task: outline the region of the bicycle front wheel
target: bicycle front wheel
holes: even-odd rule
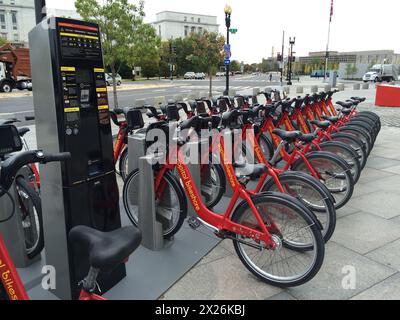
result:
[[[314,169],[318,176],[317,178],[324,184],[331,193],[335,200],[335,209],[337,210],[341,208],[349,202],[354,192],[354,180],[350,168],[346,162],[333,154],[326,152],[313,152],[306,155],[307,163],[300,159],[292,166],[292,171],[300,171],[310,173],[310,170],[308,164]]]
[[[186,198],[177,180],[170,172],[166,172],[162,179],[161,186],[163,190],[159,193],[160,195],[155,200],[157,220],[163,224],[163,232],[164,238],[168,239],[175,235],[180,230],[187,215],[187,205]],[[135,170],[128,176],[123,189],[123,199],[125,210],[133,225],[139,228],[139,199],[140,177],[139,170]]]
[[[44,247],[44,239],[42,215],[41,199],[37,193],[23,177],[19,177],[16,179],[17,203],[19,209],[18,211],[21,215],[22,228],[24,232],[26,254],[29,259],[33,259],[40,254]]]
[[[306,208],[294,198],[282,194],[268,193],[253,198],[253,202],[277,246],[274,250],[262,247],[259,242],[237,235],[233,242],[236,253],[246,268],[259,279],[268,284],[279,287],[293,287],[301,285],[313,279],[320,269],[323,263],[325,251],[324,242],[319,227]],[[249,206],[245,204],[238,207],[231,219],[236,223],[245,226],[257,226],[258,222]],[[297,250],[302,247],[307,250]]]
[[[304,205],[313,212],[322,225],[323,230],[321,231],[325,242],[328,242],[334,233],[336,225],[336,211],[334,207],[334,200],[330,193],[322,183],[311,176],[302,172],[291,172],[289,171],[279,174],[278,179],[286,194],[291,196],[301,201],[303,205]],[[278,185],[273,179],[269,179],[264,186],[262,190],[264,192],[280,192]]]

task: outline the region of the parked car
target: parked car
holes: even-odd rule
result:
[[[227,74],[225,72],[217,72],[216,77],[223,77]]]
[[[206,77],[205,73],[196,73],[195,75],[195,79],[198,80],[204,80]]]
[[[113,85],[113,81],[112,74],[108,73],[106,73],[105,79],[106,77],[106,82],[107,86],[109,86]],[[116,85],[118,86],[122,85],[122,78],[118,73],[116,76]]]
[[[196,78],[196,74],[193,72],[188,72],[184,75],[184,79],[194,79]]]
[[[241,75],[244,74],[240,71],[237,71],[236,70],[235,75]]]

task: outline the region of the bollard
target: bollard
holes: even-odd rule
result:
[[[146,154],[146,135],[144,134],[139,134],[137,133],[128,137],[128,150],[129,154],[128,159],[128,174],[139,168],[139,160],[140,158],[145,156]]]
[[[311,86],[311,93],[318,93],[319,88],[317,87],[319,86]]]
[[[360,90],[361,86],[359,83],[357,83],[353,85],[353,89],[356,90]]]
[[[152,157],[143,157],[139,159],[139,166],[140,178],[138,194],[139,222],[139,228],[142,232],[142,245],[146,248],[153,251],[159,251],[164,248],[163,225],[157,219],[154,184],[154,175],[152,163]],[[130,196],[134,197],[137,195],[132,195]]]
[[[341,83],[337,85],[337,89],[340,91],[344,91],[345,89],[345,85]]]
[[[296,94],[303,94],[304,93],[304,89],[303,86],[297,86],[296,89]]]
[[[283,93],[285,93],[289,95],[290,93],[290,87],[288,86],[284,86],[283,89]]]
[[[368,90],[369,88],[369,83],[363,83],[362,86],[363,91],[364,90]]]

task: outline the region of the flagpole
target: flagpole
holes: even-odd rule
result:
[[[331,6],[329,23],[328,30],[328,36],[326,49],[325,64],[324,80],[326,80],[327,76],[328,67],[329,55],[330,35],[331,31],[331,25],[333,13],[333,0],[331,0]]]

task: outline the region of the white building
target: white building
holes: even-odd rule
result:
[[[47,16],[61,17],[66,18],[78,20],[82,20],[81,16],[78,14],[76,10],[68,10],[51,8],[47,8]]]
[[[28,34],[32,28],[36,25],[35,20],[34,0],[0,0],[0,36],[6,39],[15,46],[28,46]]]
[[[157,14],[157,21],[152,24],[163,41],[182,37],[183,38],[193,33],[198,32],[200,33],[204,31],[219,33],[219,27],[216,16],[210,16],[197,14],[185,13],[168,11],[164,11]]]

